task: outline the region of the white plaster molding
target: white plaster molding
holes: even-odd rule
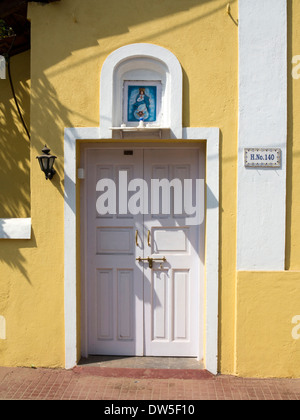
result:
[[[76,293],[76,280],[77,276],[76,265],[76,237],[77,233],[76,228],[76,140],[87,139],[91,140],[100,138],[99,128],[65,128],[64,147],[64,195],[65,199],[64,206],[64,249],[65,253],[64,276],[64,287],[65,339],[65,365],[66,369],[74,367],[77,362],[77,316]]]
[[[134,70],[139,70],[138,64],[143,72],[147,69],[162,74],[164,71],[165,84],[165,100],[167,100],[166,112],[168,112],[168,121],[170,125],[171,133],[171,138],[182,138],[182,71],[180,63],[174,55],[168,50],[162,47],[152,44],[139,43],[125,46],[118,49],[108,56],[103,65],[100,81],[100,129],[102,138],[111,138],[111,132],[110,127],[114,126],[113,116],[114,110],[114,88],[117,88],[117,82],[114,77],[118,71],[119,66],[124,65],[124,62],[128,64],[118,77],[121,77],[125,71]],[[143,64],[143,60],[148,60],[147,65]],[[140,65],[136,60],[141,60]],[[129,65],[132,59],[133,65]],[[165,66],[165,71],[162,70]]]
[[[183,140],[207,140],[207,203],[206,226],[206,317],[205,333],[206,337],[205,362],[207,370],[214,374],[217,374],[218,362],[218,304],[219,242],[219,128],[188,128],[183,130]],[[66,128],[64,142],[65,192],[64,232],[65,268],[65,366],[68,370],[77,364],[77,312],[76,261],[76,238],[77,234],[76,219],[76,141],[102,140],[99,128]]]
[[[0,239],[31,239],[31,218],[5,218],[0,220]]]
[[[206,157],[206,244],[205,259],[206,281],[206,304],[205,327],[204,329],[206,338],[205,343],[205,365],[207,370],[214,374],[218,373],[218,315],[219,293],[219,175],[220,171],[219,166],[219,144],[220,130],[217,128],[185,128],[183,131],[183,138],[191,140],[202,139],[206,139],[207,156]]]
[[[285,266],[286,204],[286,151],[287,129],[287,0],[239,0],[239,121],[238,144],[238,197],[237,248],[237,270],[284,270]],[[282,154],[282,166],[278,169],[256,169],[244,167],[244,148],[263,148],[265,147],[281,148]]]

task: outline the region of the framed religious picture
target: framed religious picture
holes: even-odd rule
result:
[[[129,126],[136,126],[141,120],[150,125],[151,126],[159,126],[161,119],[161,99],[162,97],[161,92],[162,90],[160,81],[124,81],[123,122]]]

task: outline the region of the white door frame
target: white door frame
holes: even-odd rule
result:
[[[88,242],[87,244],[88,230],[87,223],[88,205],[87,200],[89,196],[88,190],[89,186],[84,181],[80,188],[80,217],[81,235],[80,233],[81,242],[80,246],[81,252],[80,256],[81,274],[81,357],[88,357],[89,353],[89,321],[89,301],[88,284],[87,280],[90,268],[86,264],[88,257]],[[148,142],[135,142],[93,143],[89,143],[81,144],[80,153],[80,166],[83,170],[86,178],[86,172],[89,162],[88,151],[95,150],[123,150],[126,148],[133,150],[141,149],[144,150],[151,149],[168,151],[172,146],[172,150],[177,149],[191,150],[200,151],[197,165],[197,169],[200,179],[205,179],[205,143],[199,142],[194,144],[183,142],[171,145],[165,142],[156,143]],[[204,278],[205,274],[204,270],[204,266],[205,220],[199,227],[199,234],[198,238],[199,248],[197,254],[198,261],[199,261],[197,273],[199,277],[199,286],[196,287],[197,291],[196,302],[198,317],[196,324],[198,329],[197,334],[197,359],[202,361],[204,354],[203,326],[204,322]]]
[[[184,128],[181,140],[195,141],[206,140],[206,233],[205,256],[205,292],[204,359],[205,368],[213,374],[218,374],[218,328],[219,274],[219,139],[220,133],[218,128]],[[69,369],[75,367],[80,356],[78,349],[79,345],[78,341],[79,333],[78,329],[77,290],[77,265],[78,225],[76,205],[77,201],[77,141],[85,141],[98,140],[100,144],[108,141],[101,139],[99,127],[93,128],[66,128],[64,139],[64,184],[65,188],[64,225],[64,243],[65,259],[64,270],[65,292],[64,300],[65,306],[65,368]]]

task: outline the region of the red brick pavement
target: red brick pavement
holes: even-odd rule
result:
[[[151,369],[124,369],[92,367],[77,367],[72,370],[49,369],[11,368],[0,368],[0,400],[98,400],[113,401],[152,400],[186,401],[201,400],[300,400],[300,379],[247,379],[223,375],[215,377],[204,371],[180,371]]]

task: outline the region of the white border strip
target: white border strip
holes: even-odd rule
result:
[[[0,239],[31,239],[31,218],[12,218],[8,219],[2,218],[0,221]]]
[[[286,153],[287,131],[287,0],[239,0],[239,126],[238,141],[239,145],[238,160],[237,262],[237,270],[263,270],[280,271],[285,269],[286,202]],[[244,148],[281,148],[282,158],[281,168],[244,168]]]
[[[183,130],[183,140],[207,140],[207,204],[206,227],[206,314],[205,318],[206,322],[204,330],[206,335],[205,360],[206,369],[217,375],[218,367],[218,298],[219,266],[219,128],[188,128]],[[100,140],[100,128],[65,128],[64,149],[65,193],[64,218],[65,282],[65,366],[68,370],[77,365],[77,319],[77,315],[76,258],[76,239],[77,235],[76,222],[76,140]]]
[[[205,335],[205,368],[215,375],[218,371],[218,315],[219,293],[219,175],[220,171],[219,166],[219,144],[220,130],[217,128],[188,128],[183,130],[183,138],[188,140],[203,139],[207,139],[206,174],[206,248],[205,254],[206,286],[206,311],[204,331]]]
[[[99,128],[65,128],[64,147],[64,196],[65,200],[64,205],[64,256],[65,260],[64,267],[64,284],[65,342],[65,365],[66,369],[73,368],[77,362],[77,316],[76,293],[77,266],[76,253],[76,238],[77,234],[76,225],[76,140],[85,139],[93,140],[94,139],[100,139],[100,132]]]

